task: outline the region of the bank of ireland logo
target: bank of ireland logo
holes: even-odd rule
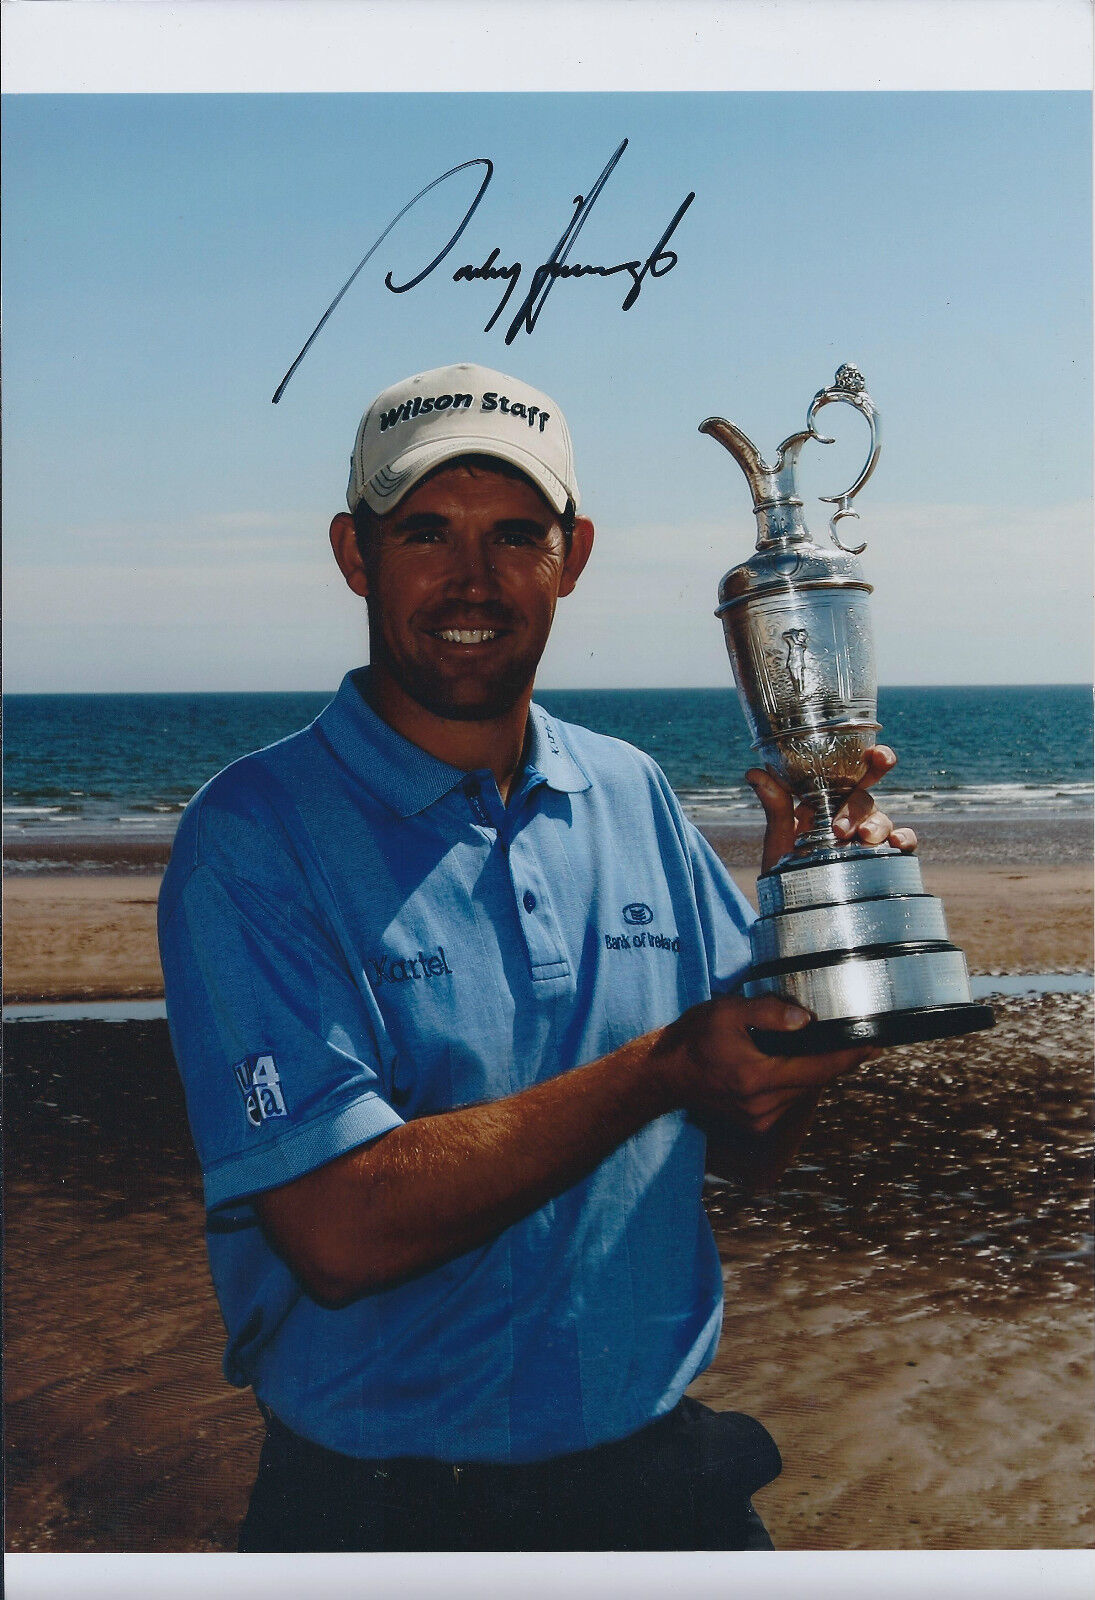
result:
[[[622,912],[624,921],[630,925],[641,926],[649,924],[653,919],[653,911],[647,904],[640,902],[633,902],[624,906]]]
[[[287,1109],[274,1059],[270,1053],[246,1058],[235,1065],[233,1070],[243,1096],[246,1116],[251,1126],[258,1128],[270,1118],[287,1116]]]

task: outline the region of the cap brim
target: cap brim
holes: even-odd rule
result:
[[[556,512],[561,515],[570,503],[577,507],[578,496],[540,460],[514,443],[485,438],[481,435],[449,436],[412,447],[390,463],[364,485],[362,497],[374,512],[383,515],[389,512],[432,470],[448,461],[468,455],[486,456],[500,459],[517,468],[538,488]]]

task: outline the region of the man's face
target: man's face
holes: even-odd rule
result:
[[[547,640],[559,596],[571,593],[589,551],[584,526],[577,529],[569,551],[556,514],[529,481],[462,465],[444,468],[414,488],[370,536],[365,562],[372,670],[434,716],[461,721],[485,721],[505,715],[529,691]]]

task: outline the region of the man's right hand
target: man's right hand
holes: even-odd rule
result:
[[[749,1032],[750,1028],[793,1031],[811,1021],[811,1014],[794,1004],[771,997],[751,1000],[733,996],[720,996],[691,1009],[665,1029],[652,1054],[651,1066],[660,1073],[666,1094],[673,1105],[682,1106],[699,1119],[725,1119],[744,1132],[761,1137],[807,1094],[816,1093],[837,1077],[879,1054],[874,1048],[860,1047],[820,1055],[772,1056],[760,1051]]]

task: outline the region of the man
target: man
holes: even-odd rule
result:
[[[253,1387],[269,1426],[241,1549],[772,1548],[749,1497],[780,1470],[776,1446],[752,1418],[712,1412],[681,1396],[716,1351],[722,1308],[720,1264],[699,1198],[705,1168],[760,1183],[786,1165],[823,1086],[871,1052],[773,1059],[754,1048],[748,1027],[795,1028],[808,1019],[797,1007],[731,996],[748,960],[750,909],[651,761],[630,747],[557,722],[530,700],[557,601],[572,592],[591,553],[593,524],[580,515],[570,436],[556,404],[521,381],[468,365],[421,373],[379,396],[363,417],[352,457],[348,507],[331,525],[333,552],[349,588],[367,603],[370,657],[310,728],[225,770],[194,799],[181,824],[160,900],[161,944],[172,1033],[205,1177],[211,1269],[228,1330],[227,1377]],[[875,811],[866,789],[895,759],[880,750],[847,807],[846,833],[913,849],[916,840]],[[767,814],[765,865],[790,848],[797,827],[789,796],[765,772],[749,774]]]

